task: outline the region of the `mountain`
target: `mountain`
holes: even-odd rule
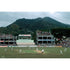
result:
[[[0,30],[0,32],[13,34],[16,35],[20,34],[21,32],[21,34],[24,33],[32,33],[36,31],[37,30],[47,30],[47,31],[52,29],[55,28],[70,28],[70,25],[65,24],[58,21],[49,17],[46,17],[42,18],[30,19],[26,19],[24,18],[16,20],[16,21],[4,28],[1,27]]]
[[[44,30],[42,29],[46,30],[54,28],[63,28],[70,27],[70,26],[57,21],[49,17],[44,17],[46,18],[42,18],[30,19],[24,19],[26,18],[16,20],[15,22],[8,26],[9,27],[13,25],[14,24],[20,27],[20,29],[32,31],[40,30]]]

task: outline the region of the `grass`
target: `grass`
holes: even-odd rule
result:
[[[2,49],[0,46],[0,58],[70,58],[70,48],[56,47],[3,47]],[[36,50],[36,48],[38,48],[39,52],[40,51],[43,49],[44,49],[44,53],[38,53]],[[61,49],[62,53],[61,55],[60,51]],[[66,51],[63,50],[67,49],[66,50]]]

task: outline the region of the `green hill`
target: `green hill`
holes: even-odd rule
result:
[[[20,33],[22,34],[23,33],[32,33],[36,31],[37,30],[47,30],[47,31],[54,28],[69,28],[70,26],[70,25],[67,25],[58,21],[55,20],[49,17],[45,17],[43,18],[29,19],[24,19],[26,18],[19,19],[14,22],[6,27],[1,27],[0,30],[1,33],[7,33],[17,35]]]
[[[15,22],[8,26],[7,27],[9,28],[13,26],[14,29],[14,25],[15,26],[19,27],[20,33],[25,33],[32,32],[38,30],[48,30],[54,28],[66,28],[70,27],[70,26],[57,21],[49,17],[44,17],[46,18],[42,18],[30,19],[24,19],[26,18],[16,20]]]

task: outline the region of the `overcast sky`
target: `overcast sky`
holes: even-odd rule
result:
[[[12,23],[18,19],[23,18],[32,19],[40,17],[44,18],[42,17],[50,17],[54,18],[54,19],[64,23],[66,24],[70,24],[70,12],[56,12],[52,11],[54,12],[0,12],[0,28],[2,26],[6,26]]]

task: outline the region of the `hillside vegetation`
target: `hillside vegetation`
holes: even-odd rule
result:
[[[24,19],[26,18],[19,19],[15,21],[11,24],[6,27],[0,27],[0,33],[11,34],[16,35],[25,33],[23,34],[25,34],[29,33],[33,35],[35,35],[36,30],[41,30],[50,31],[55,35],[56,30],[54,30],[52,29],[63,28],[68,28],[69,30],[70,26],[70,25],[65,24],[55,20],[49,17],[45,17],[43,18],[29,19]],[[61,31],[62,30],[60,30],[60,31]],[[59,30],[59,29],[58,29],[58,30]]]

